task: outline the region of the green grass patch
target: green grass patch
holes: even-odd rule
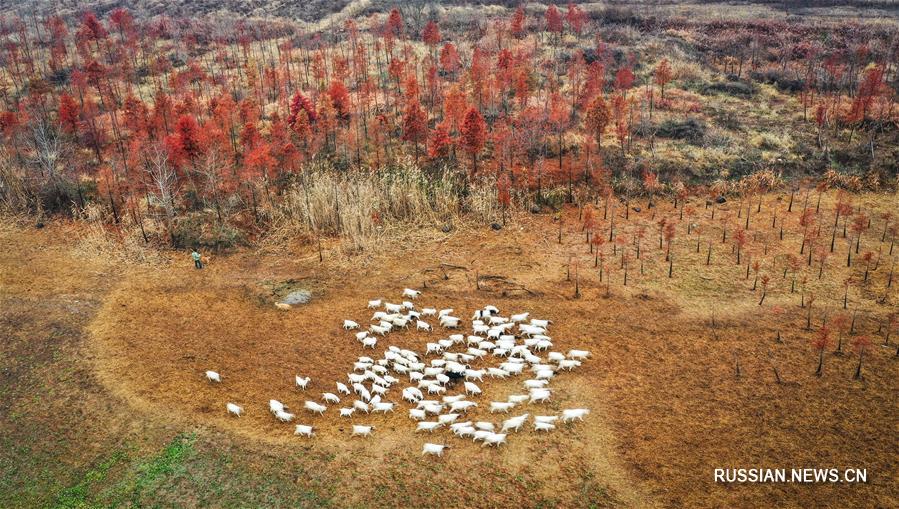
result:
[[[145,497],[154,493],[157,486],[166,479],[180,474],[184,468],[183,464],[193,453],[193,447],[196,437],[192,434],[179,434],[159,452],[143,462],[132,464],[127,468],[133,472],[124,474],[122,480],[113,483],[110,473],[113,468],[128,458],[124,451],[117,451],[95,467],[87,471],[78,482],[58,493],[52,506],[56,509],[77,509],[126,506],[141,507],[145,505]]]
[[[88,497],[93,486],[105,480],[111,468],[120,462],[126,455],[120,451],[115,453],[101,463],[96,467],[90,470],[74,485],[61,491],[57,496],[53,506],[58,509],[78,509],[82,508],[95,507],[96,505],[88,502]]]
[[[196,439],[196,435],[192,434],[179,434],[161,451],[149,460],[138,467],[136,476],[126,481],[116,490],[118,493],[112,506],[117,507],[125,499],[129,499],[132,505],[138,507],[142,506],[142,498],[163,480],[169,477],[179,474],[183,469],[183,462],[193,454],[193,446]]]

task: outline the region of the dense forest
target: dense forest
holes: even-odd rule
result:
[[[826,186],[859,191],[895,187],[897,159],[895,96],[898,84],[899,40],[894,20],[838,21],[790,16],[749,19],[642,15],[628,9],[566,6],[489,7],[480,11],[417,4],[344,20],[324,31],[286,20],[215,17],[136,16],[127,9],[84,10],[75,16],[8,15],[0,23],[3,68],[0,109],[0,200],[8,211],[79,216],[122,229],[150,244],[228,246],[271,234],[346,235],[357,241],[389,225],[413,220],[450,225],[455,217],[504,222],[510,206],[537,212],[598,196],[721,195],[762,191],[782,186]]]

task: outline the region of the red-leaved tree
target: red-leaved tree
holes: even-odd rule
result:
[[[419,143],[424,143],[427,139],[428,132],[427,125],[427,117],[418,100],[408,103],[403,120],[403,129],[402,140],[408,142],[412,142],[414,146],[415,161],[418,162],[419,152]]]
[[[507,173],[503,173],[497,181],[497,196],[502,212],[502,217],[503,225],[506,225],[506,214],[511,202],[511,182]]]
[[[487,130],[486,124],[481,114],[477,109],[472,107],[467,112],[461,128],[461,146],[472,158],[472,174],[477,173],[477,158],[478,154],[482,149],[485,143]]]
[[[59,108],[58,112],[59,118],[59,122],[64,132],[71,134],[77,133],[80,120],[80,112],[77,104],[72,96],[64,92],[59,96]]]

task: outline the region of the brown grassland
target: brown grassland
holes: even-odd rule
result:
[[[813,293],[812,330],[843,310],[843,281],[855,275],[848,296],[848,312],[857,312],[856,332],[873,338],[861,381],[852,380],[857,360],[846,334],[846,355],[825,354],[823,377],[814,376],[817,361],[798,288],[792,293],[781,253],[799,252],[802,197],[798,195],[792,213],[786,213],[787,195],[766,195],[740,267],[721,237],[719,216],[736,213],[737,202],[720,205],[712,223],[710,209],[694,199],[694,219],[713,246],[712,263],[706,267],[707,243],[695,254],[696,234],[677,230],[672,278],[646,201],[625,220],[621,206],[615,210],[622,233],[644,226],[643,275],[634,259],[627,286],[609,243],[603,247],[611,272],[600,282],[574,207],[562,210],[562,243],[558,243],[558,218],[517,214],[501,232],[465,225],[449,235],[437,231],[380,240],[381,248],[347,258],[330,242],[320,264],[314,247],[299,241],[265,253],[247,250],[212,258],[205,271],[195,271],[183,253],[171,253],[165,262],[111,264],[61,242],[82,235],[83,226],[57,222],[39,231],[8,220],[1,230],[0,272],[2,323],[1,465],[17,467],[0,480],[2,506],[72,506],[72,500],[94,505],[435,507],[450,504],[468,507],[674,507],[849,506],[896,507],[899,503],[896,471],[898,334],[883,348],[883,320],[899,303],[897,284],[887,289],[889,236],[882,245],[877,213],[896,210],[896,195],[855,196],[875,218],[862,240],[862,251],[881,249],[884,261],[862,282],[863,262],[846,269],[847,242],[840,234],[820,280],[817,260],[807,269],[809,294]],[[416,434],[402,404],[396,414],[339,419],[333,407],[322,417],[308,417],[301,405],[343,378],[358,355],[378,356],[388,344],[418,349],[442,333],[394,332],[367,353],[339,324],[345,317],[367,322],[366,298],[394,298],[407,286],[424,289],[418,305],[455,308],[461,317],[490,302],[506,313],[522,310],[553,320],[554,350],[588,349],[592,356],[581,368],[559,376],[548,412],[573,407],[590,407],[588,419],[545,435],[528,431],[510,436],[508,447],[489,449],[440,431],[431,436]],[[715,484],[714,467],[866,467],[867,484]],[[292,426],[276,423],[265,407],[270,397],[284,401],[318,431],[314,440],[293,437]],[[485,383],[474,418],[492,419],[486,403],[522,391],[517,380]],[[274,294],[290,286],[311,289],[312,303],[286,312],[273,308]],[[764,305],[745,276],[747,256],[763,260],[760,272],[772,278]],[[422,442],[446,442],[453,447],[438,461],[419,456]],[[350,422],[376,425],[374,437],[349,439]],[[244,405],[246,416],[229,419],[223,407],[230,400]],[[770,227],[774,210],[786,220],[783,242]],[[828,225],[834,194],[830,191],[821,202],[821,223]],[[579,262],[579,298],[574,297],[574,268],[567,282],[571,255]],[[313,378],[306,394],[292,386],[297,372]],[[208,368],[222,372],[222,385],[208,384],[201,373]],[[677,217],[670,201],[656,203],[656,215]]]

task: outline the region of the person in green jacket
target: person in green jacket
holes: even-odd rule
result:
[[[196,270],[197,269],[202,269],[203,267],[200,253],[195,250],[191,253],[192,260],[193,258],[195,265]]]

